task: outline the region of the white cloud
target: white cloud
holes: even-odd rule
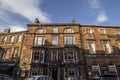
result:
[[[19,25],[15,25],[17,26],[10,26],[11,32],[15,32],[27,30],[25,28]]]
[[[0,14],[2,14],[1,16],[5,16],[6,15],[2,13],[4,13],[4,11],[12,12],[13,13],[18,14],[24,17],[30,21],[33,22],[34,18],[37,17],[38,17],[41,22],[51,22],[51,21],[48,14],[44,12],[39,8],[39,3],[43,0],[0,0]]]
[[[108,17],[105,13],[105,11],[103,7],[101,5],[100,0],[88,0],[88,1],[93,9],[96,9],[98,12],[98,17],[97,15],[95,23],[97,20],[98,23],[102,23],[106,21],[108,21]]]
[[[100,7],[100,1],[98,0],[88,0],[92,8],[94,8],[99,9]]]
[[[104,22],[108,20],[108,18],[106,14],[104,13],[106,12],[100,12],[98,16],[97,17],[97,21],[101,23],[102,22]]]

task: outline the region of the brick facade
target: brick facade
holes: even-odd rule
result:
[[[82,25],[78,23],[74,22],[68,23],[50,23],[42,24],[38,22],[40,21],[35,21],[35,23],[27,25],[27,29],[26,31],[16,32],[10,32],[9,30],[5,30],[4,32],[0,34],[0,41],[1,45],[0,46],[1,60],[0,64],[1,64],[0,72],[2,73],[6,71],[11,71],[13,72],[9,73],[10,72],[4,73],[16,78],[24,78],[28,76],[35,75],[46,75],[50,76],[55,80],[63,80],[71,76],[81,77],[82,79],[89,80],[98,80],[102,79],[104,80],[110,77],[119,79],[120,75],[120,50],[119,52],[120,45],[119,34],[120,29],[119,26],[108,26],[88,25]],[[11,39],[11,36],[14,36],[14,39],[12,43],[9,43]],[[18,43],[18,36],[20,35],[22,36],[20,41]],[[7,36],[7,40],[4,40],[5,36]],[[55,28],[55,33],[53,29],[53,28]]]

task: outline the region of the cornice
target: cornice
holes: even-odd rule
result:
[[[81,24],[77,23],[47,23],[43,24],[42,22],[42,24],[38,23],[33,23],[35,24],[27,24],[28,27],[32,27],[35,26],[33,27],[37,26],[35,27],[40,26],[79,26]]]

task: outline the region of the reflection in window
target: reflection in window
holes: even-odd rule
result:
[[[17,42],[21,42],[22,39],[22,35],[18,35]]]
[[[34,45],[44,45],[45,43],[45,38],[41,36],[37,36],[36,38],[35,36]]]
[[[109,41],[103,41],[104,47],[104,49],[107,54],[111,53],[110,44],[109,46]]]
[[[18,53],[19,49],[17,46],[14,50],[13,56],[14,58],[18,57]]]
[[[51,60],[54,61],[58,60],[58,51],[57,50],[53,50],[52,52],[51,50]]]
[[[109,72],[112,73],[117,73],[117,70],[115,64],[112,63],[108,65]]]
[[[88,34],[92,34],[92,30],[90,29],[86,29],[86,33]]]
[[[104,29],[100,29],[100,34],[105,34],[105,30]]]
[[[4,37],[1,44],[5,44],[7,40],[7,36],[4,36]]]
[[[33,53],[33,59],[32,57],[33,62],[38,63],[39,62],[43,63],[44,62],[44,58],[45,52],[44,50],[34,50]]]
[[[53,27],[53,33],[58,33],[58,27]]]
[[[65,45],[69,45],[74,44],[74,37],[72,36],[66,36],[68,37],[64,37],[64,43]]]
[[[64,62],[68,61],[72,61],[76,60],[75,57],[76,59],[75,55],[76,57],[75,50],[65,50],[64,53]]]
[[[88,41],[89,50],[91,54],[96,53],[95,48],[94,41]]]
[[[71,67],[67,69],[69,70],[68,71],[70,76],[74,76],[75,74],[75,68]]]
[[[5,55],[5,59],[9,58],[10,54],[10,48],[7,48],[6,51]]]
[[[70,28],[68,28],[64,30],[64,33],[74,33],[74,31]]]
[[[14,36],[11,36],[10,41],[10,43],[13,43],[14,41]]]
[[[92,66],[92,74],[94,79],[99,79],[100,77],[100,68],[99,64],[95,63],[96,64],[92,64],[91,68]]]
[[[52,35],[52,43],[53,45],[57,45],[58,43],[58,36],[54,35],[53,37]]]

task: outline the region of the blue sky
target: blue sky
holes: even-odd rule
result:
[[[45,23],[66,22],[71,22],[71,21],[74,17],[78,23],[83,24],[89,24],[106,25],[115,25],[120,26],[120,9],[119,11],[120,5],[119,6],[120,0],[0,0],[0,32],[4,30],[2,29],[9,28],[13,31],[25,30],[27,28],[26,24],[32,23],[34,22],[34,18],[38,17],[41,23]]]

